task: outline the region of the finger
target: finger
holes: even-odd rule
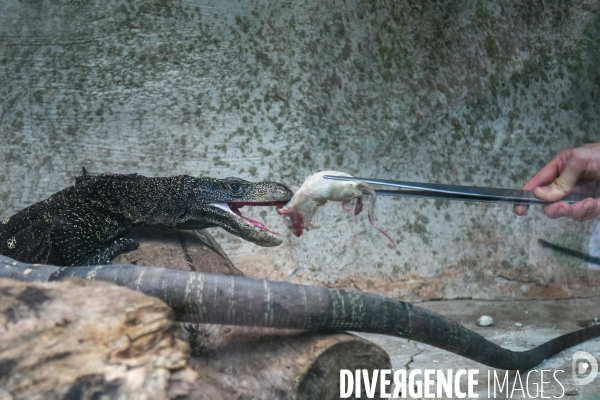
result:
[[[559,176],[567,164],[567,162],[572,152],[572,149],[566,149],[557,154],[552,160],[541,169],[524,185],[522,189],[527,190],[532,190],[537,187],[549,185],[551,183]]]
[[[521,205],[515,205],[514,208],[514,212],[519,216],[523,216],[528,210],[529,206]]]
[[[560,202],[544,207],[544,211],[547,216],[552,219],[555,219],[563,217],[573,219],[579,221],[586,221],[600,216],[600,201],[590,198],[574,204],[571,204]]]
[[[595,218],[600,215],[600,201],[593,199],[586,199],[571,206],[571,218],[578,221],[584,221],[589,220]]]
[[[568,161],[560,175],[549,185],[536,188],[534,192],[536,196],[548,201],[557,201],[570,193],[584,172],[586,168],[579,162],[572,157]]]
[[[522,188],[524,190],[532,190],[538,187],[550,184],[555,178],[559,176],[567,161],[572,150],[570,149],[566,149],[557,154],[554,158],[531,178]],[[529,206],[519,205],[515,205],[514,208],[515,213],[520,216],[524,215],[528,210]]]
[[[572,212],[572,208],[570,204],[562,202],[559,202],[543,207],[544,212],[549,218],[554,219],[565,217],[570,217]]]

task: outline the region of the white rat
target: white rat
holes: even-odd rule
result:
[[[321,227],[312,223],[312,219],[318,208],[327,202],[328,200],[342,202],[342,207],[345,212],[350,211],[349,204],[355,197],[357,201],[353,215],[359,214],[363,208],[363,191],[367,191],[371,195],[371,199],[368,212],[368,217],[372,226],[383,234],[396,246],[395,242],[390,235],[374,223],[373,212],[376,200],[375,191],[363,181],[342,181],[322,178],[326,175],[331,175],[349,177],[353,177],[346,173],[335,171],[322,171],[309,177],[286,205],[277,209],[278,213],[283,216],[287,225],[297,237],[301,236],[303,229],[307,231],[311,228],[316,229]]]

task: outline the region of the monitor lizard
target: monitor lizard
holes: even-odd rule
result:
[[[104,174],[91,177],[83,167],[83,174],[76,179],[76,184],[56,193],[47,199],[35,204],[0,222],[0,253],[20,261],[65,266],[79,266],[109,263],[120,254],[138,247],[137,242],[127,236],[128,232],[140,226],[155,225],[185,229],[200,229],[218,226],[248,241],[263,246],[277,246],[283,242],[278,234],[267,229],[262,223],[243,216],[239,210],[243,205],[259,206],[283,206],[293,195],[292,191],[282,184],[274,182],[263,182],[253,183],[237,178],[216,179],[207,177],[195,178],[187,175],[151,178],[135,174]]]
[[[32,264],[62,261],[63,265],[102,264],[115,253],[125,250],[118,238],[136,223],[160,223],[172,226],[195,227],[220,226],[240,237],[261,245],[278,245],[280,240],[266,229],[246,221],[235,212],[236,207],[246,204],[277,205],[290,199],[292,194],[285,186],[272,182],[252,183],[234,178],[222,180],[184,176],[171,178],[145,178],[138,175],[103,175],[93,177],[83,174],[74,186],[54,195],[48,200],[25,209],[0,225],[0,253],[17,259],[0,256],[0,276],[25,281],[54,281],[69,277],[109,281],[161,299],[173,309],[176,320],[187,322],[329,331],[349,330],[397,336],[436,346],[492,367],[509,370],[529,369],[560,351],[600,335],[600,324],[558,337],[527,351],[512,351],[501,347],[448,318],[405,302],[362,292],[239,277],[189,272],[133,265],[60,266]],[[12,247],[6,242],[16,235],[19,239]],[[180,204],[182,200],[199,201],[199,204]],[[82,207],[86,212],[72,211],[74,205]],[[127,192],[127,188],[135,188],[138,192]],[[123,212],[113,217],[116,209]],[[128,224],[118,224],[124,218]],[[54,237],[55,227],[60,234]],[[59,240],[71,241],[65,245]]]

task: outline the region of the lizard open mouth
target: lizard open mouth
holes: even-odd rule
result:
[[[270,230],[262,223],[247,217],[243,216],[239,209],[246,205],[251,206],[278,206],[280,207],[287,203],[283,202],[272,201],[270,202],[233,202],[212,204],[226,211],[233,213],[248,224],[276,237],[278,238],[282,237],[279,234]]]

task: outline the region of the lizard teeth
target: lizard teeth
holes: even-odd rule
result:
[[[222,209],[229,212],[233,213],[233,211],[232,211],[227,203],[213,203],[211,205]]]

